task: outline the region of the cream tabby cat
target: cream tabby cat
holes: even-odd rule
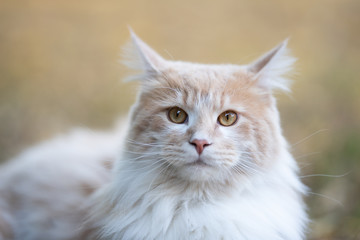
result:
[[[132,108],[128,122],[123,122],[114,133],[94,133],[84,130],[78,130],[30,149],[0,168],[0,239],[33,240],[97,239],[130,240],[152,239],[257,240],[303,240],[307,220],[302,195],[306,193],[306,189],[297,176],[298,169],[281,132],[279,117],[273,90],[288,90],[288,85],[285,76],[295,60],[287,54],[286,41],[250,65],[209,65],[165,60],[132,33],[133,58],[126,62],[131,67],[143,71],[136,78],[142,82],[136,103]]]

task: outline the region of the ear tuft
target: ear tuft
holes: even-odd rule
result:
[[[248,66],[248,70],[253,73],[254,73],[260,87],[265,88],[269,90],[278,89],[286,91],[290,91],[289,86],[289,81],[286,76],[293,68],[293,64],[295,63],[296,59],[290,55],[287,47],[288,39],[287,39],[254,62]]]
[[[136,35],[129,26],[130,36],[131,34],[131,40],[123,48],[123,52],[122,56],[123,58],[122,62],[128,67],[132,69],[140,71],[147,77],[154,75],[160,72],[161,69],[165,67],[167,61],[164,59],[144,42]]]

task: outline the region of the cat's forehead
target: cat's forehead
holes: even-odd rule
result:
[[[207,106],[213,109],[221,109],[225,107],[229,108],[229,104],[236,104],[239,96],[245,96],[252,84],[251,74],[247,72],[245,67],[234,65],[214,65],[198,64],[182,62],[175,62],[171,65],[162,71],[161,83],[163,91],[168,93],[164,97],[168,99],[169,103],[176,104],[180,103],[183,105],[193,107],[205,107]]]
[[[232,88],[236,86],[239,87],[243,86],[248,85],[250,77],[248,72],[245,67],[237,65],[222,65],[200,64],[184,62],[172,62],[163,72],[166,81],[170,84],[176,85],[180,89],[188,90],[191,89],[195,91],[205,91],[209,92],[209,93],[213,91],[218,92],[222,90],[230,90],[229,87]]]
[[[166,73],[182,76],[190,76],[194,78],[200,79],[209,78],[209,80],[216,80],[210,78],[212,77],[227,78],[239,73],[245,73],[246,68],[245,66],[229,64],[203,64],[186,62],[178,61],[173,61],[164,69]]]

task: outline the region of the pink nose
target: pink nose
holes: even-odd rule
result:
[[[189,143],[192,145],[196,148],[196,152],[197,151],[199,155],[203,152],[204,148],[210,145],[211,145],[208,141],[203,139],[199,140],[200,139],[196,139]]]

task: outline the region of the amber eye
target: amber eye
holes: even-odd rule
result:
[[[230,126],[236,123],[238,116],[236,112],[229,110],[220,114],[218,118],[218,122],[223,126]]]
[[[186,112],[182,109],[178,107],[172,107],[168,112],[168,117],[171,122],[175,123],[180,124],[184,123],[187,119],[188,116]]]

